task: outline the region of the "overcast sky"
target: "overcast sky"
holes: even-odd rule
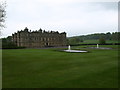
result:
[[[90,2],[86,1],[87,2],[84,2],[80,0],[8,0],[7,2],[7,6],[6,10],[7,14],[6,23],[6,27],[3,31],[2,29],[2,37],[6,37],[7,36],[12,35],[12,33],[17,32],[17,31],[22,29],[22,30],[26,27],[27,27],[32,30],[38,30],[41,28],[44,30],[48,31],[52,30],[55,31],[64,32],[64,30],[67,34],[67,37],[82,35],[90,34],[95,33],[100,33],[113,32],[118,31],[118,4],[117,0],[106,0],[106,2],[101,0],[94,0]],[[115,2],[112,1],[117,1]]]

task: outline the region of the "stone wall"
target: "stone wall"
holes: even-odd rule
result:
[[[30,48],[37,48],[41,47],[56,46],[65,46],[66,44],[66,34],[65,32],[61,33],[52,31],[48,32],[47,33],[44,29],[44,31],[41,29],[37,31],[32,31],[32,32],[27,29],[29,28],[25,28],[24,30],[19,31],[16,33],[12,34],[12,41],[18,46],[22,46]]]

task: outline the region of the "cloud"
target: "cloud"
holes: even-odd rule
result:
[[[9,0],[8,2],[7,11],[7,15],[6,24],[7,28],[3,31],[3,36],[10,35],[18,30],[24,29],[24,27],[28,26],[29,28],[33,30],[37,29],[42,28],[46,30],[57,30],[61,32],[64,31],[66,31],[68,36],[72,36],[84,34],[89,33],[100,32],[113,31],[117,30],[118,13],[117,10],[117,3],[113,2],[89,2],[80,2],[80,0],[37,0]]]

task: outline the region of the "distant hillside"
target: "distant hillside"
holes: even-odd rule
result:
[[[101,39],[105,41],[105,43],[118,43],[118,42],[120,39],[120,32],[111,32],[113,33],[108,32],[106,33],[98,33],[86,35],[79,36],[69,37],[68,40],[68,44],[87,44],[92,43],[97,44],[95,43],[100,43],[100,41]]]

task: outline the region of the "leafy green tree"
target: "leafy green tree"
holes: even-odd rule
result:
[[[105,44],[106,42],[106,41],[102,36],[99,40],[99,44]]]
[[[26,48],[24,47],[19,47],[12,42],[12,38],[13,37],[9,36],[6,38],[2,38],[2,48],[5,49],[15,49],[20,48],[18,49],[22,48]]]
[[[6,7],[6,2],[0,2],[0,31],[4,26],[5,19],[6,13],[5,9]]]
[[[74,37],[70,38],[69,38],[68,42],[69,40],[69,44],[76,44],[77,42],[76,43],[76,38]]]

